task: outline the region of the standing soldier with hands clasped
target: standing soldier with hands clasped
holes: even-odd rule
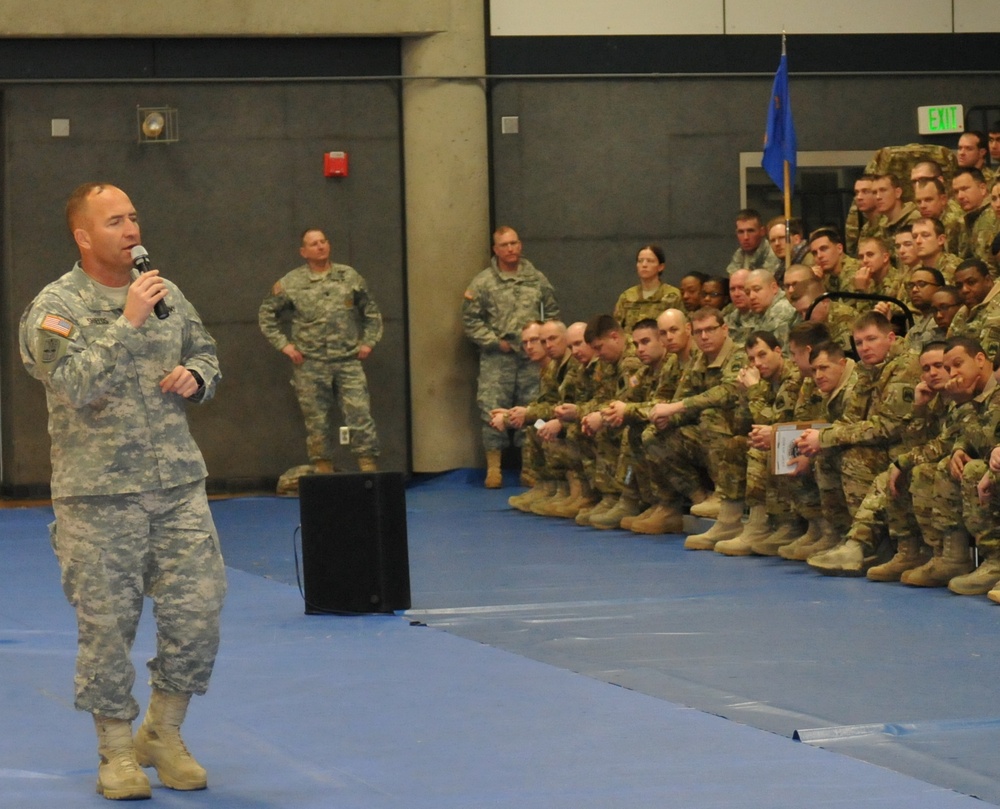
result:
[[[507,226],[502,226],[493,233],[493,257],[489,266],[475,276],[464,294],[462,317],[465,335],[479,347],[480,359],[477,399],[482,421],[482,438],[487,460],[486,488],[502,487],[501,452],[510,443],[506,431],[501,433],[491,427],[492,412],[496,409],[528,404],[536,398],[539,387],[539,371],[519,345],[521,329],[531,320],[542,321],[558,318],[559,311],[553,288],[546,277],[522,256],[522,244],[516,231]],[[524,437],[519,430],[514,436],[518,446]]]
[[[368,387],[362,361],[368,358],[384,332],[381,314],[361,275],[349,266],[330,262],[330,242],[322,230],[312,228],[303,232],[299,252],[306,263],[290,271],[277,282],[259,308],[259,324],[262,332],[272,345],[288,357],[293,365],[293,384],[305,421],[309,459],[315,471],[325,473],[334,471],[331,411],[335,402],[339,404],[349,433],[351,449],[362,472],[375,471],[379,445],[374,421],[371,415]],[[283,327],[282,319],[287,314],[291,316],[290,338]]]

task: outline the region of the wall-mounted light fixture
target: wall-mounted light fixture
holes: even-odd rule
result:
[[[140,144],[147,143],[172,143],[179,141],[178,114],[177,109],[169,107],[149,107],[137,106],[138,141]]]

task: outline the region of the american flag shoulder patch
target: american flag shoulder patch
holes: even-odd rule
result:
[[[54,333],[65,338],[69,337],[73,329],[73,324],[67,320],[55,314],[47,314],[42,321],[39,327],[40,329]]]

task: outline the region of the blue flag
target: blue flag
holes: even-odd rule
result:
[[[761,165],[778,187],[784,191],[783,161],[788,160],[791,184],[795,182],[797,144],[789,97],[787,58],[783,51],[774,80],[768,112],[764,147]]]

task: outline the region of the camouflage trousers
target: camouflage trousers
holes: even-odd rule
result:
[[[544,462],[541,474],[543,480],[554,480],[561,481],[566,479],[567,472],[572,471],[582,473],[582,462],[580,456],[580,442],[570,439],[570,428],[575,425],[565,425],[562,433],[558,438],[540,442],[541,451],[544,457]]]
[[[886,469],[889,463],[888,453],[884,449],[865,446],[849,446],[845,448],[836,447],[823,449],[816,458],[814,469],[823,514],[840,534],[847,536],[855,516],[878,473]]]
[[[644,424],[630,424],[625,427],[616,475],[622,491],[630,494],[641,503],[654,504],[657,500],[652,481],[653,469],[649,458],[643,451],[642,439],[644,428]]]
[[[973,460],[966,464],[961,482],[963,523],[972,536],[981,555],[988,558],[996,558],[1000,553],[1000,485],[994,482],[990,498],[985,505],[979,502],[978,495],[978,483],[988,469],[987,461]]]
[[[810,522],[823,516],[819,493],[814,475],[811,470],[799,475],[768,475],[766,486],[766,510],[769,515],[785,517],[795,515]]]
[[[501,450],[511,443],[508,431],[499,432],[490,426],[490,414],[493,409],[527,405],[537,398],[539,390],[539,371],[537,366],[519,353],[481,352],[480,357],[477,398],[482,424],[482,442],[485,450]],[[519,431],[514,431],[514,444],[522,446],[523,434]]]
[[[714,485],[720,497],[729,500],[743,500],[746,492],[747,458],[747,442],[745,436],[735,436],[703,429],[697,425],[685,425],[660,431],[651,425],[642,433],[643,448],[651,464],[653,489],[659,502],[676,503],[678,496],[689,498],[696,490],[704,488],[707,477]]]
[[[889,489],[889,470],[887,469],[876,477],[854,516],[848,537],[863,544],[872,552],[876,549],[880,540],[887,535],[898,546],[899,540],[921,535],[920,527],[914,515],[914,501],[909,487],[905,485],[905,479],[900,482],[898,495],[893,495]]]
[[[935,503],[936,480],[940,469],[943,475],[948,475],[948,457],[939,462],[919,464],[910,470],[908,487],[910,501],[912,502],[914,519],[919,528],[925,544],[933,548],[940,548],[943,540],[943,535],[939,529],[934,515]],[[960,521],[961,509],[961,501],[954,498],[955,490],[942,482],[941,495],[948,502],[942,503],[945,514],[957,513]]]
[[[151,686],[164,691],[201,694],[207,690],[219,644],[220,613],[226,589],[225,572],[216,530],[209,510],[203,480],[169,489],[135,494],[59,498],[52,502],[56,520],[50,526],[51,542],[60,565],[64,593],[77,612],[78,646],[75,679],[75,706],[82,711],[111,718],[133,721],[140,709],[132,694],[135,671],[130,655],[146,595],[152,599],[157,629],[155,657],[148,662]]]
[[[750,447],[747,451],[747,466],[745,502],[748,507],[763,506],[768,516],[780,521],[796,517],[807,519],[815,519],[820,516],[818,494],[812,474],[794,475],[774,475],[771,470],[771,452]]]
[[[541,441],[534,426],[528,426],[523,429],[522,450],[522,471],[532,471],[536,480],[549,480],[554,479],[546,475],[546,461]]]
[[[993,558],[1000,552],[1000,495],[995,484],[992,496],[986,505],[980,504],[977,488],[979,481],[988,469],[986,461],[972,460],[965,465],[960,482],[951,476],[949,465],[950,458],[946,458],[936,464],[925,464],[915,468],[913,482],[918,483],[917,469],[921,471],[925,490],[927,479],[932,477],[930,501],[930,507],[916,508],[916,516],[924,532],[925,544],[939,548],[945,534],[959,527],[964,528],[974,539],[977,547],[982,555]],[[919,483],[916,491],[912,491],[915,507],[918,501],[918,491],[926,496]]]
[[[774,488],[769,483],[771,476],[769,467],[770,459],[770,452],[766,450],[761,450],[754,448],[748,448],[746,455],[746,483],[745,502],[748,507],[766,505],[768,500],[768,490]]]
[[[351,453],[361,456],[378,457],[379,445],[374,421],[371,415],[368,387],[361,360],[324,361],[307,359],[300,365],[294,366],[292,383],[305,421],[307,450],[310,461],[330,460],[333,456],[334,426],[332,415],[334,404],[340,405],[345,426],[349,428]]]
[[[625,428],[605,426],[594,435],[595,457],[593,485],[595,489],[603,495],[620,495],[622,491],[622,486],[617,476],[622,444],[622,438]]]

